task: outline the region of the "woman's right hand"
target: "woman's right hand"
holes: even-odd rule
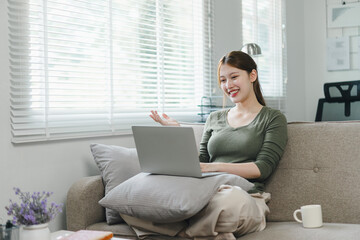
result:
[[[164,126],[180,126],[180,124],[174,119],[168,116],[164,113],[162,115],[163,118],[161,118],[157,111],[153,111],[152,109],[151,114],[152,115],[149,115],[154,121],[159,123]]]

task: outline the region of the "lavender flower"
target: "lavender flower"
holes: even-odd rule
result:
[[[10,205],[5,207],[9,216],[13,216],[12,224],[30,225],[46,223],[50,221],[55,218],[58,213],[62,212],[62,204],[51,203],[50,207],[47,207],[48,203],[47,198],[54,194],[51,192],[34,192],[32,195],[28,192],[23,192],[18,188],[14,188],[15,194],[18,195],[21,200],[21,204],[14,203],[10,198]]]

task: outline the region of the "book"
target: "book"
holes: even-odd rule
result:
[[[61,238],[61,240],[108,240],[112,239],[113,235],[113,233],[112,232],[104,231],[86,230],[80,230],[64,238]]]

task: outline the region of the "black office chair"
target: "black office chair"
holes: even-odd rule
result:
[[[319,99],[318,104],[315,121],[339,121],[360,120],[360,80],[355,81],[324,83],[324,92],[325,98]]]

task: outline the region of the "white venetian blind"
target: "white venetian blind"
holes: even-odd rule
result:
[[[129,132],[131,126],[138,124],[151,124],[152,120],[148,116],[150,110],[164,111],[181,121],[192,121],[197,120],[198,105],[208,89],[207,85],[211,69],[211,20],[213,12],[210,1],[196,0],[139,0],[8,0],[10,39],[11,83],[11,118],[13,142],[24,142],[119,134]]]
[[[261,46],[262,54],[260,57],[253,57],[258,66],[259,78],[264,96],[264,97],[268,106],[281,110],[282,112],[286,112],[285,98],[286,96],[287,69],[285,29],[285,0],[247,0],[242,2],[242,15],[243,21],[242,23],[243,43],[256,43]]]

